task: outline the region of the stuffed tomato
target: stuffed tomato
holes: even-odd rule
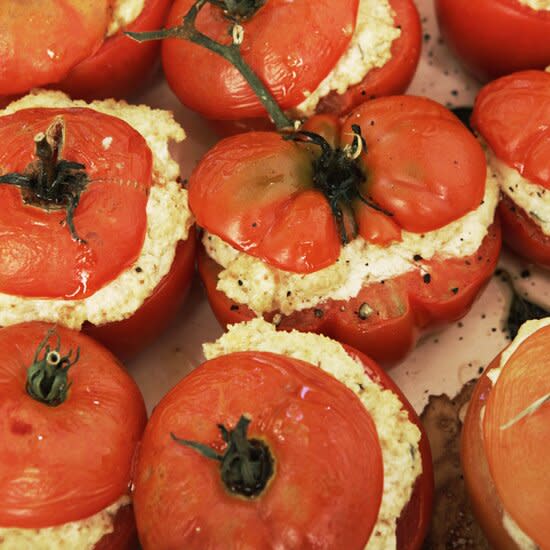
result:
[[[139,536],[144,550],[176,548],[280,548],[419,549],[429,524],[433,486],[430,451],[426,436],[413,409],[386,374],[369,358],[328,338],[313,334],[276,332],[273,326],[258,319],[234,326],[215,343],[203,345],[207,361],[179,383],[156,407],[145,433],[137,464],[134,499]]]
[[[187,193],[178,180],[180,167],[168,154],[168,142],[183,140],[184,132],[169,113],[112,101],[91,103],[73,102],[60,92],[36,92],[12,104],[0,113],[0,131],[4,145],[0,157],[0,191],[3,206],[0,218],[0,326],[33,320],[54,322],[71,328],[86,330],[120,356],[127,357],[149,343],[166,325],[179,309],[190,283],[193,271],[195,242],[191,215],[187,206]]]
[[[413,77],[420,54],[421,34],[419,16],[412,0],[356,0],[308,2],[289,2],[283,0],[235,2],[209,2],[202,6],[195,23],[196,29],[219,43],[229,45],[234,38],[228,30],[237,21],[243,32],[239,48],[244,60],[266,86],[282,109],[302,118],[317,112],[346,113],[366,98],[404,92]],[[210,119],[240,121],[258,118],[267,119],[267,112],[239,71],[228,62],[200,45],[177,39],[168,39],[163,45],[163,65],[168,82],[182,103]],[[177,0],[172,7],[166,27],[180,26],[183,18],[197,2],[193,0]]]
[[[33,322],[0,329],[0,347],[3,359],[0,369],[0,402],[2,434],[0,438],[0,500],[0,545],[7,550],[73,548],[81,550],[130,550],[135,547],[137,537],[130,495],[134,458],[146,421],[145,404],[137,386],[120,364],[106,349],[83,334],[50,324]]]
[[[469,405],[462,436],[461,455],[465,481],[474,512],[491,545],[501,550],[548,549],[550,545],[550,529],[548,510],[550,499],[550,477],[547,466],[550,456],[548,443],[550,436],[550,363],[548,359],[548,347],[550,343],[550,318],[525,323],[510,346],[492,362],[478,382]]]
[[[497,80],[484,87],[476,99],[472,122],[486,149],[489,168],[497,178],[502,195],[499,210],[505,243],[516,252],[530,261],[544,267],[550,268],[550,74],[542,71],[524,71]]]
[[[413,347],[420,330],[463,317],[494,270],[500,248],[500,231],[493,219],[499,192],[493,175],[487,172],[482,148],[454,115],[432,100],[403,96],[369,101],[350,114],[341,127],[336,119],[325,115],[309,120],[303,132],[284,135],[259,131],[222,140],[200,161],[189,181],[190,206],[204,232],[198,266],[214,313],[223,325],[263,316],[281,328],[325,333],[387,364],[401,358]]]
[[[483,81],[499,77],[517,71],[529,69],[543,69],[550,64],[550,42],[548,38],[550,31],[550,1],[543,0],[435,0],[436,11],[442,35],[449,46],[472,74]]]
[[[72,97],[91,99],[114,97],[122,98],[136,91],[149,76],[158,58],[159,45],[151,43],[141,47],[126,37],[122,31],[142,31],[157,28],[164,23],[170,4],[170,0],[98,0],[91,2],[80,0],[58,0],[15,2],[11,0],[0,0],[0,56],[2,63],[0,70],[0,96],[20,95],[35,87],[53,85],[70,93]]]

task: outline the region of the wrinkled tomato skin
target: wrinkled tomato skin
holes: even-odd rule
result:
[[[434,484],[433,469],[431,451],[427,436],[418,416],[411,404],[399,388],[386,372],[371,358],[349,346],[343,345],[348,354],[362,363],[365,371],[370,378],[374,380],[384,389],[388,389],[397,395],[408,415],[409,421],[416,425],[421,433],[419,447],[422,463],[422,472],[416,481],[410,501],[403,510],[397,522],[397,550],[419,550],[428,530],[431,518]]]
[[[422,32],[419,14],[413,0],[390,0],[390,4],[395,14],[395,25],[401,28],[401,35],[392,43],[391,52],[391,58],[383,67],[371,69],[360,83],[350,87],[343,95],[333,92],[321,100],[317,109],[319,113],[328,112],[340,115],[345,115],[365,100],[385,96],[403,94],[408,87],[414,76],[421,52]]]
[[[122,99],[136,94],[150,80],[159,57],[160,43],[155,41],[147,42],[141,44],[129,38],[120,31],[116,34],[107,38],[97,52],[76,65],[63,80],[52,87],[64,91],[74,98],[88,100],[110,98]],[[163,26],[171,4],[171,0],[146,0],[143,10],[136,20],[126,27],[124,31],[141,32],[159,29]]]
[[[3,505],[0,511],[0,525],[24,528],[38,529],[81,520],[97,513],[127,494],[132,477],[136,450],[146,423],[145,405],[138,387],[122,366],[110,352],[84,334],[47,323],[29,322],[0,329],[0,347],[5,358],[0,374],[0,384],[3,430],[0,447],[3,468],[0,474],[0,489]],[[52,327],[56,331],[50,335],[48,342],[53,349],[59,336],[61,356],[80,349],[79,359],[70,368],[68,379],[71,384],[65,401],[58,405],[50,407],[32,398],[26,391],[26,373],[41,342]],[[121,518],[121,534],[132,530],[131,518],[124,514]]]
[[[190,231],[187,240],[179,243],[176,250],[176,254],[171,268],[167,275],[158,284],[153,293],[132,316],[125,320],[112,322],[97,326],[87,322],[83,326],[84,332],[100,342],[113,352],[116,356],[125,361],[133,357],[155,340],[177,315],[188,293],[194,273],[196,242],[194,226]]]
[[[550,237],[544,234],[538,225],[532,220],[528,216],[523,209],[516,205],[508,197],[503,196],[498,207],[498,212],[501,220],[504,243],[517,254],[529,261],[550,270]]]
[[[484,81],[496,78],[519,70],[530,69],[544,69],[550,62],[550,11],[541,10],[537,11],[521,4],[516,0],[435,0],[435,6],[440,28],[443,38],[468,70],[477,78]]]
[[[476,253],[469,257],[425,262],[431,275],[431,282],[427,285],[418,271],[410,272],[381,283],[374,283],[363,288],[357,296],[347,301],[327,300],[316,307],[283,316],[278,328],[284,330],[294,329],[325,334],[366,354],[386,366],[390,366],[400,360],[412,349],[421,333],[461,318],[467,313],[478,295],[489,281],[496,267],[501,245],[500,225],[496,220]],[[217,319],[223,326],[252,319],[256,316],[248,307],[234,302],[216,288],[218,274],[221,269],[206,253],[201,246],[198,256],[198,268],[212,309]],[[360,318],[358,313],[363,302],[383,312],[383,316],[370,315],[365,321]],[[277,311],[266,315],[266,319],[271,320]]]

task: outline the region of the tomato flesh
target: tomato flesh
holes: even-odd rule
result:
[[[244,39],[240,48],[244,59],[267,86],[283,110],[294,107],[303,101],[305,91],[313,91],[330,72],[349,44],[355,25],[359,0],[341,0],[335,4],[332,0],[304,1],[270,0],[250,19],[243,23]],[[265,110],[250,87],[236,69],[216,54],[194,44],[172,39],[163,42],[162,51],[164,69],[169,84],[182,103],[208,118],[219,119],[249,118],[267,115]],[[229,44],[232,38],[228,32],[230,23],[219,8],[207,4],[201,11],[196,22],[197,29],[220,43]],[[194,4],[194,0],[176,0],[168,17],[167,27],[179,26],[183,17]],[[199,77],[181,78],[185,74],[194,74],[198,67],[206,67]]]
[[[116,277],[138,257],[144,241],[146,226],[146,207],[148,191],[152,183],[152,154],[143,137],[122,120],[87,109],[28,109],[0,118],[0,136],[4,145],[0,154],[0,170],[2,174],[14,172],[23,173],[31,162],[36,160],[34,149],[34,135],[45,131],[58,116],[65,122],[65,140],[61,158],[85,164],[89,181],[74,215],[74,222],[77,234],[87,242],[81,243],[73,239],[64,221],[66,216],[66,210],[47,210],[23,203],[21,191],[12,185],[0,185],[0,200],[4,206],[0,212],[0,291],[9,294],[34,297],[75,299],[89,296]]]
[[[0,527],[41,528],[79,520],[97,513],[127,493],[131,477],[134,453],[147,419],[143,399],[136,384],[108,351],[84,335],[59,327],[55,329],[61,340],[61,354],[80,348],[80,360],[70,368],[69,379],[72,383],[66,401],[56,407],[51,407],[33,399],[26,393],[26,371],[32,362],[35,352],[51,326],[44,323],[27,323],[0,329],[0,349],[4,357],[0,369],[0,416],[2,420],[2,436],[0,440],[0,460],[2,464],[0,475]],[[51,336],[50,345],[55,348],[56,338]]]
[[[99,48],[105,35],[110,15],[110,0],[95,0],[91,2],[84,0],[26,0],[22,3],[11,0],[0,0],[0,58],[3,62],[0,66],[0,96],[22,93],[29,89],[57,81],[64,77],[73,66],[93,53]]]
[[[192,548],[265,548],[278,545],[290,548],[316,548],[321,544],[336,548],[362,548],[366,544],[377,517],[382,490],[382,457],[375,426],[364,406],[346,387],[319,369],[301,361],[270,353],[244,352],[232,354],[206,362],[180,382],[156,408],[146,430],[138,462],[134,503],[141,542],[145,549]],[[243,413],[251,418],[249,437],[263,440],[269,446],[275,461],[274,474],[264,491],[252,500],[230,494],[221,481],[218,463],[174,442],[169,434],[211,445],[220,453],[224,446],[217,424],[233,428]]]
[[[550,190],[550,104],[550,73],[539,71],[524,71],[494,81],[483,88],[477,98],[472,118],[473,125],[497,156],[501,160],[516,170],[525,178]]]
[[[546,327],[537,331],[518,347],[506,364],[488,398],[483,421],[484,445],[492,478],[504,507],[524,532],[541,548],[547,547],[550,537],[550,525],[548,521],[548,508],[546,504],[550,502],[550,473],[547,467],[550,461],[550,407],[546,405],[504,430],[505,425],[540,398],[550,394],[550,362],[547,354],[550,328]]]

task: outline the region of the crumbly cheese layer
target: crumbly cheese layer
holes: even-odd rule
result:
[[[550,10],[550,0],[517,0],[520,4],[528,7],[534,10]]]
[[[534,183],[520,175],[518,171],[508,165],[499,159],[490,148],[486,146],[485,148],[488,165],[495,175],[498,181],[501,191],[508,197],[518,206],[526,212],[531,220],[540,228],[545,235],[550,235],[550,191],[541,185]]]
[[[177,181],[180,172],[179,165],[171,158],[168,147],[170,141],[181,141],[186,137],[183,129],[175,122],[171,113],[142,106],[134,106],[112,100],[98,101],[88,104],[82,101],[73,101],[61,92],[37,90],[25,97],[12,103],[0,113],[0,117],[23,109],[41,107],[59,108],[86,107],[124,120],[144,137],[153,154],[153,182],[146,206],[147,220],[146,234],[141,252],[135,263],[113,280],[89,297],[75,300],[29,298],[0,293],[0,327],[32,320],[56,322],[73,329],[79,329],[86,320],[98,325],[128,318],[143,304],[170,269],[174,258],[178,242],[186,239],[193,220],[187,204],[187,193]],[[108,148],[113,140],[107,135],[103,141],[103,147]]]
[[[297,117],[303,118],[311,116],[320,100],[334,91],[340,94],[344,94],[349,87],[359,83],[371,69],[382,67],[391,59],[391,48],[393,41],[401,35],[401,30],[395,26],[394,19],[395,15],[388,0],[360,0],[355,29],[349,47],[339,60],[335,67],[319,85],[316,90],[305,93],[306,99],[292,110]],[[342,33],[349,33],[350,29],[342,29]]]
[[[370,244],[359,236],[343,248],[337,262],[314,273],[298,274],[277,269],[254,257],[238,251],[218,237],[207,233],[202,237],[207,254],[225,269],[220,272],[217,288],[237,303],[245,304],[258,314],[278,310],[284,315],[313,307],[327,299],[346,300],[357,295],[362,287],[371,283],[391,278],[415,269],[425,271],[421,261],[414,261],[415,256],[427,260],[437,255],[445,257],[464,257],[472,254],[479,248],[493,221],[498,199],[498,185],[492,173],[488,172],[484,199],[477,209],[437,230],[421,234],[403,231],[401,241],[385,246]]]
[[[84,519],[52,527],[38,529],[20,528],[0,528],[0,550],[28,550],[32,549],[39,550],[92,550],[97,542],[104,536],[114,531],[114,519],[119,509],[130,504],[130,497],[122,496],[119,500],[96,514]]]
[[[276,353],[302,360],[317,366],[340,381],[356,394],[369,412],[376,426],[382,451],[384,467],[384,491],[377,521],[366,548],[370,550],[396,550],[396,522],[411,496],[414,483],[422,471],[419,443],[421,434],[417,427],[408,420],[408,415],[397,396],[389,390],[383,389],[366,375],[361,364],[352,359],[339,343],[324,336],[311,333],[276,331],[274,326],[260,319],[230,326],[227,332],[214,343],[203,344],[204,355],[209,359],[235,352],[252,350]]]
[[[112,36],[119,32],[119,30],[126,28],[129,24],[136,20],[143,10],[145,4],[145,0],[113,0],[112,17],[107,32],[107,37]]]

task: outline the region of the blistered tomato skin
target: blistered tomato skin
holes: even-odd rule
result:
[[[0,373],[0,407],[2,411],[2,436],[0,440],[0,455],[2,466],[0,477],[0,494],[3,505],[0,510],[0,526],[36,529],[81,520],[97,513],[127,494],[131,477],[135,450],[146,422],[146,413],[143,399],[136,384],[107,350],[81,333],[43,323],[26,323],[0,329],[0,347],[3,357]],[[60,355],[66,355],[72,350],[71,360],[75,358],[76,349],[80,348],[80,357],[69,369],[68,380],[71,384],[64,402],[55,406],[49,406],[31,397],[26,388],[27,369],[32,364],[36,351],[50,329],[54,331],[47,341],[54,350],[60,337]]]
[[[63,90],[72,97],[88,100],[110,98],[122,99],[136,94],[150,79],[160,57],[160,43],[156,42],[138,43],[125,36],[122,30],[116,34],[107,38],[96,52],[72,68],[65,78],[53,86],[57,89]],[[171,0],[146,0],[143,9],[138,18],[127,26],[123,31],[142,32],[157,29],[163,26],[170,8]]]
[[[351,39],[358,9],[358,0],[343,0],[337,3],[327,0],[321,0],[315,3],[280,0],[270,0],[251,18],[243,23],[244,39],[240,48],[244,59],[267,86],[283,110],[297,105],[304,99],[303,90],[314,90],[330,71],[345,50]],[[265,117],[265,111],[254,93],[237,70],[221,57],[194,44],[175,39],[164,41],[162,48],[163,65],[168,82],[181,101],[187,106],[208,118],[225,119]],[[208,3],[201,11],[196,22],[197,29],[221,43],[229,44],[232,38],[227,31],[229,22],[220,9]],[[181,24],[182,18],[194,4],[194,0],[175,0],[165,26],[171,27]],[[195,74],[198,67],[207,67],[197,78],[181,78],[185,74]],[[302,25],[307,21],[307,29]]]
[[[65,139],[62,153],[64,159],[85,165],[89,183],[81,196],[74,218],[74,223],[79,235],[87,243],[82,243],[74,239],[64,221],[67,213],[64,209],[54,212],[24,203],[21,198],[21,190],[14,185],[0,184],[0,195],[3,206],[0,215],[0,292],[30,297],[79,299],[91,295],[131,265],[139,255],[145,234],[147,194],[152,182],[152,155],[143,137],[122,120],[90,110],[78,109],[27,109],[1,118],[0,134],[4,145],[0,154],[0,164],[2,175],[9,173],[24,173],[35,158],[35,135],[46,131],[58,119],[65,125]],[[111,137],[108,150],[104,145],[105,135]]]
[[[255,352],[244,352],[227,355],[207,362],[194,371],[174,388],[156,408],[146,430],[138,461],[134,502],[141,543],[145,549],[242,547],[267,548],[275,544],[290,548],[314,548],[322,544],[336,548],[363,548],[367,542],[377,517],[382,490],[382,457],[375,426],[364,406],[344,385],[312,365],[279,355]],[[219,463],[175,442],[170,433],[180,438],[201,442],[221,452],[224,446],[217,423],[233,430],[242,413],[250,417],[249,438],[262,440],[269,448],[274,460],[274,471],[264,490],[253,499],[231,494],[221,481]]]
[[[477,97],[472,118],[472,125],[497,159],[508,166],[530,183],[540,186],[537,195],[533,193],[532,204],[528,212],[514,201],[513,187],[509,187],[505,176],[501,175],[500,185],[503,190],[503,197],[499,206],[505,243],[518,254],[543,267],[550,268],[550,237],[544,233],[536,218],[537,202],[546,203],[549,197],[547,193],[550,188],[550,144],[548,137],[550,130],[550,74],[542,71],[523,71],[498,79],[485,86]]]
[[[480,80],[485,81],[518,71],[528,69],[543,69],[550,64],[550,10],[546,9],[535,10],[515,0],[435,0],[436,13],[443,38],[468,70]]]

